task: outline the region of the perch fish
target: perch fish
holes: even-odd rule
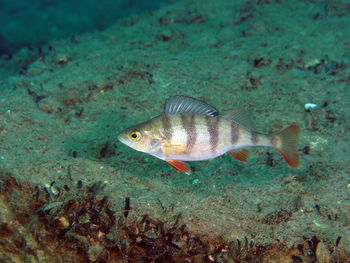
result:
[[[298,154],[296,148],[296,144],[299,134],[299,127],[293,124],[281,132],[274,134],[266,134],[255,131],[253,124],[246,110],[239,108],[233,110],[230,114],[223,116],[219,116],[218,111],[213,107],[202,101],[186,96],[173,96],[166,100],[163,113],[141,124],[126,129],[119,134],[118,138],[121,142],[134,149],[154,156],[169,163],[178,170],[191,174],[190,170],[184,161],[197,161],[211,159],[222,155],[227,152],[235,159],[243,162],[247,160],[248,152],[247,147],[254,146],[268,146],[277,149],[282,155],[287,163],[292,167],[297,167],[299,163]]]

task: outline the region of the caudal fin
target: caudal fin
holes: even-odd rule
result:
[[[293,124],[281,132],[277,135],[276,134],[277,139],[279,142],[276,148],[282,155],[286,161],[290,166],[295,168],[298,166],[299,162],[299,157],[297,152],[296,145],[298,138],[300,130],[299,126]]]

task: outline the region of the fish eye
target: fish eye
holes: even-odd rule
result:
[[[141,137],[141,133],[138,131],[132,131],[129,136],[130,136],[130,139],[134,141],[138,141]]]

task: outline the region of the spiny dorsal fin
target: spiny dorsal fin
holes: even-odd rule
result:
[[[255,126],[253,121],[251,120],[250,113],[245,109],[241,107],[236,107],[228,113],[223,116],[223,118],[233,121],[251,130],[255,130]]]
[[[166,100],[164,107],[164,112],[165,114],[186,113],[194,113],[212,116],[213,117],[217,117],[218,115],[218,111],[213,107],[204,102],[201,101],[190,97],[184,96],[172,96]]]

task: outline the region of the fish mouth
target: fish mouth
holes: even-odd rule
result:
[[[124,141],[120,133],[117,138],[120,142],[124,143]]]
[[[126,137],[125,139],[125,134],[121,133],[120,133],[117,138],[119,141],[120,142],[126,145],[132,147],[130,146],[130,142]]]

